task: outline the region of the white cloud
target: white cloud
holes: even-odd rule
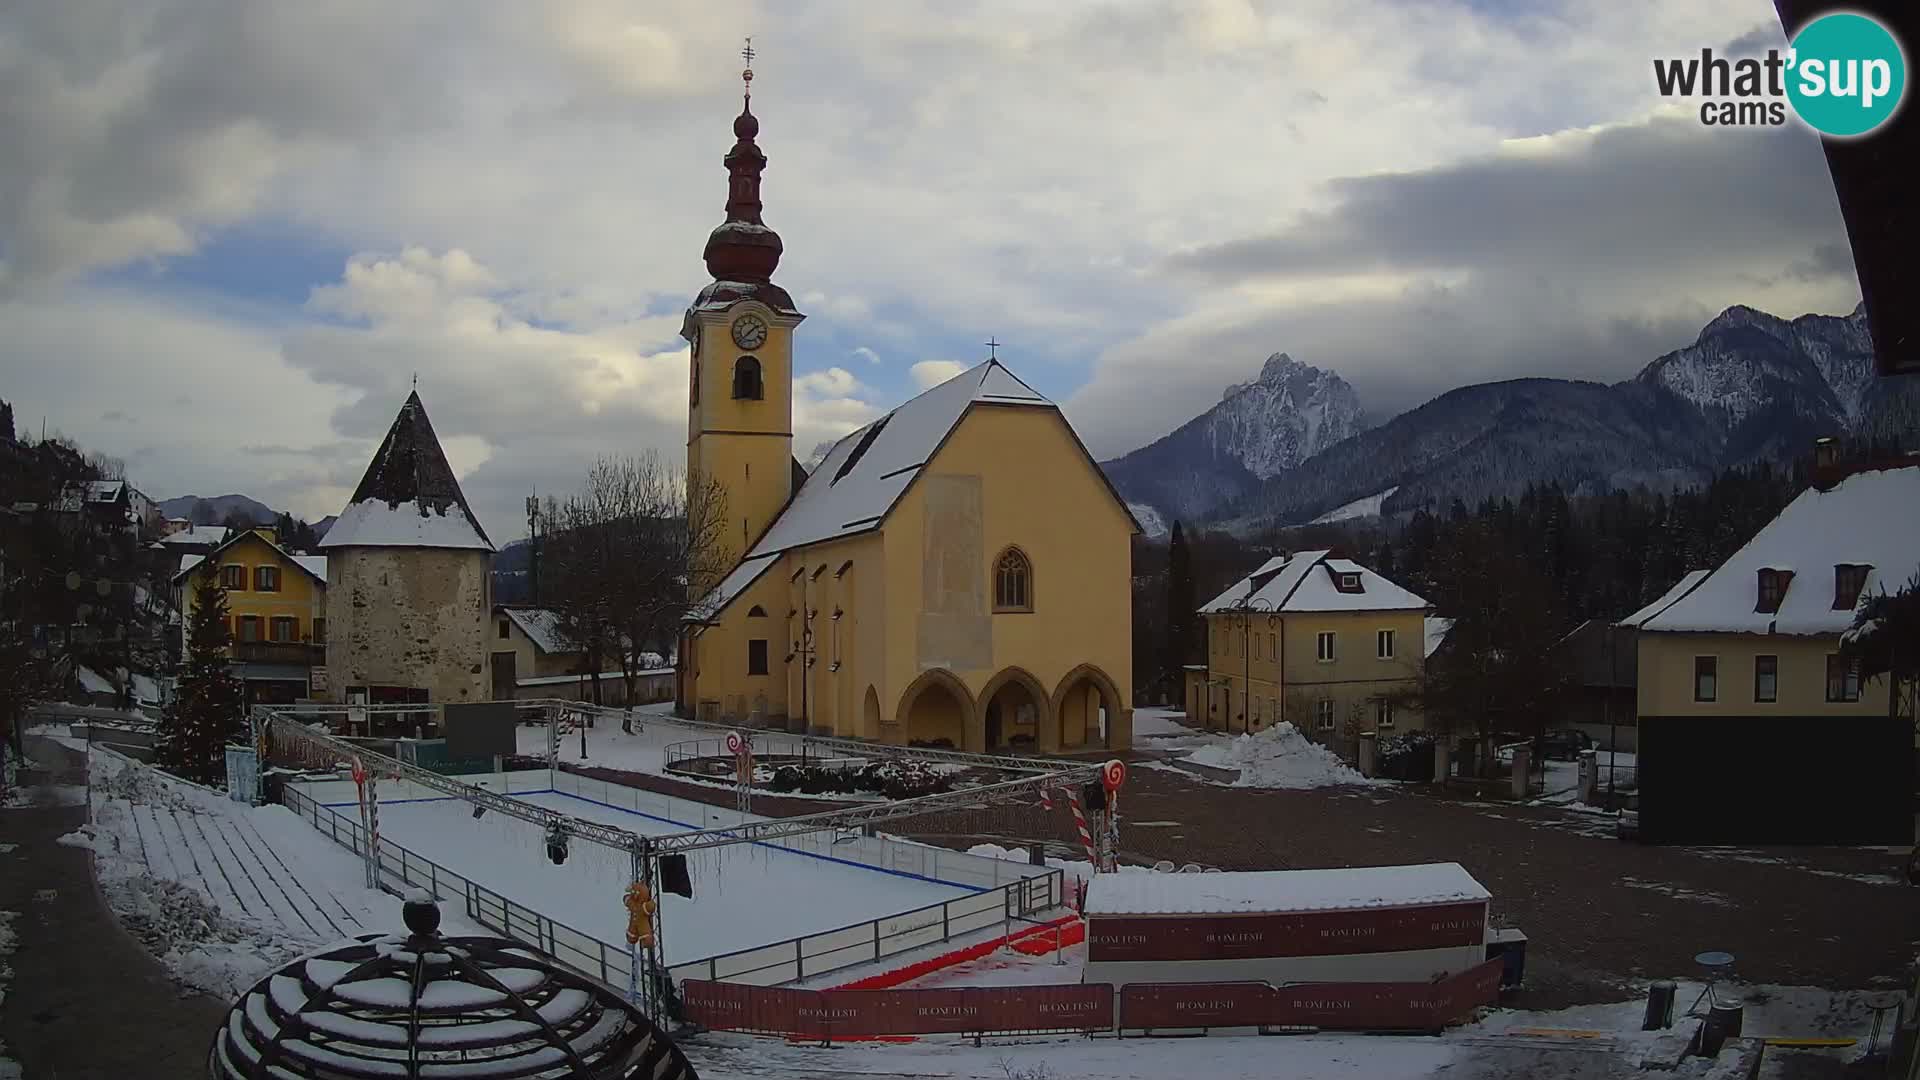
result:
[[[414,374],[442,435],[478,441],[466,486],[494,531],[508,536],[526,487],[567,481],[595,455],[684,445],[685,355],[677,310],[706,280],[699,252],[721,211],[741,34],[754,33],[767,219],[786,239],[779,278],[814,318],[800,330],[854,368],[998,336],[1020,342],[1019,366],[1097,364],[1071,408],[1095,449],[1108,454],[1178,424],[1277,348],[1346,371],[1370,394],[1449,378],[1596,371],[1743,284],[1676,288],[1674,274],[1549,243],[1500,272],[1508,253],[1482,246],[1457,265],[1425,227],[1426,251],[1371,246],[1373,265],[1333,265],[1313,243],[1344,229],[1373,243],[1341,178],[1431,174],[1511,144],[1508,154],[1571,161],[1559,133],[1640,117],[1654,104],[1649,59],[1729,42],[1772,17],[1744,1],[1431,5],[1389,0],[1126,0],[1083,5],[762,5],[749,0],[345,1],[303,6],[236,0],[26,4],[0,21],[0,143],[13,151],[0,175],[0,294],[16,297],[6,324],[35,326],[50,350],[71,325],[96,387],[143,386],[156,358],[138,345],[141,327],[207,345],[165,358],[164,382],[265,379],[278,389],[241,422],[252,442],[321,449],[233,463],[231,434],[149,398],[90,404],[63,374],[42,374],[28,340],[0,337],[10,396],[128,414],[167,429],[176,450],[152,460],[165,488],[231,475],[318,502],[351,485]],[[231,223],[263,220],[358,256],[286,326],[233,315],[184,290],[135,299],[85,285],[88,272],[195,251]],[[1314,264],[1289,280],[1227,280],[1173,267],[1171,256],[1279,237],[1305,244]],[[871,395],[829,370],[796,390],[797,446],[871,419]],[[1778,246],[1713,235],[1654,191],[1642,212],[1675,238],[1737,247],[1740,273],[1778,278]],[[1758,235],[1773,227],[1750,189],[1767,176],[1723,177],[1723,201]],[[1779,281],[1746,289],[1749,303],[1828,295]],[[925,361],[911,370],[918,385],[959,365]],[[134,446],[122,424],[102,449]]]
[[[927,389],[940,384],[958,375],[967,369],[967,365],[951,360],[926,360],[913,364],[909,373],[921,389]]]

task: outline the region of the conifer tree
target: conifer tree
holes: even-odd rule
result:
[[[230,743],[246,741],[242,683],[229,672],[227,651],[230,641],[226,592],[215,574],[208,572],[197,576],[186,660],[173,700],[161,717],[156,757],[161,765],[179,775],[204,784],[217,784],[225,777],[225,747]]]

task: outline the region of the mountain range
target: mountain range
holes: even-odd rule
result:
[[[1274,354],[1254,382],[1229,387],[1218,404],[1154,443],[1101,465],[1148,530],[1173,518],[1246,527],[1397,513],[1519,493],[1532,483],[1557,482],[1573,495],[1642,485],[1659,490],[1701,483],[1719,469],[1763,460],[1783,462],[1804,454],[1819,435],[1897,437],[1920,432],[1920,377],[1876,378],[1863,307],[1846,316],[1805,315],[1790,321],[1737,305],[1708,322],[1694,343],[1657,358],[1631,378],[1615,384],[1536,378],[1463,386],[1376,426],[1367,426],[1356,395],[1340,376]]]
[[[188,495],[165,499],[157,504],[163,516],[169,518],[186,518],[194,524],[223,524],[230,515],[236,514],[257,525],[271,525],[277,520],[279,512],[250,497],[238,493],[211,497]],[[335,519],[336,515],[330,515],[311,525],[317,536],[323,536]]]

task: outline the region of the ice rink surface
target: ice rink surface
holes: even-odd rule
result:
[[[977,890],[756,843],[694,852],[687,857],[695,895],[691,900],[672,894],[662,897],[661,926],[667,964],[680,964],[925,907],[972,894]],[[631,875],[629,855],[575,839],[563,866],[550,863],[539,827],[492,812],[476,820],[468,801],[449,799],[383,802],[379,806],[380,835],[513,901],[610,944],[624,943],[627,913],[621,901]],[[679,833],[694,828],[555,791],[513,796],[544,809],[646,835]],[[357,811],[351,803],[335,808],[351,816]]]

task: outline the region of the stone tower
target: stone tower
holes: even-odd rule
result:
[[[346,507],[320,543],[328,559],[327,698],[340,703],[359,697],[372,704],[416,702],[461,703],[487,699],[486,632],[491,609],[490,562],[494,548],[468,506],[416,392],[410,394]]]

